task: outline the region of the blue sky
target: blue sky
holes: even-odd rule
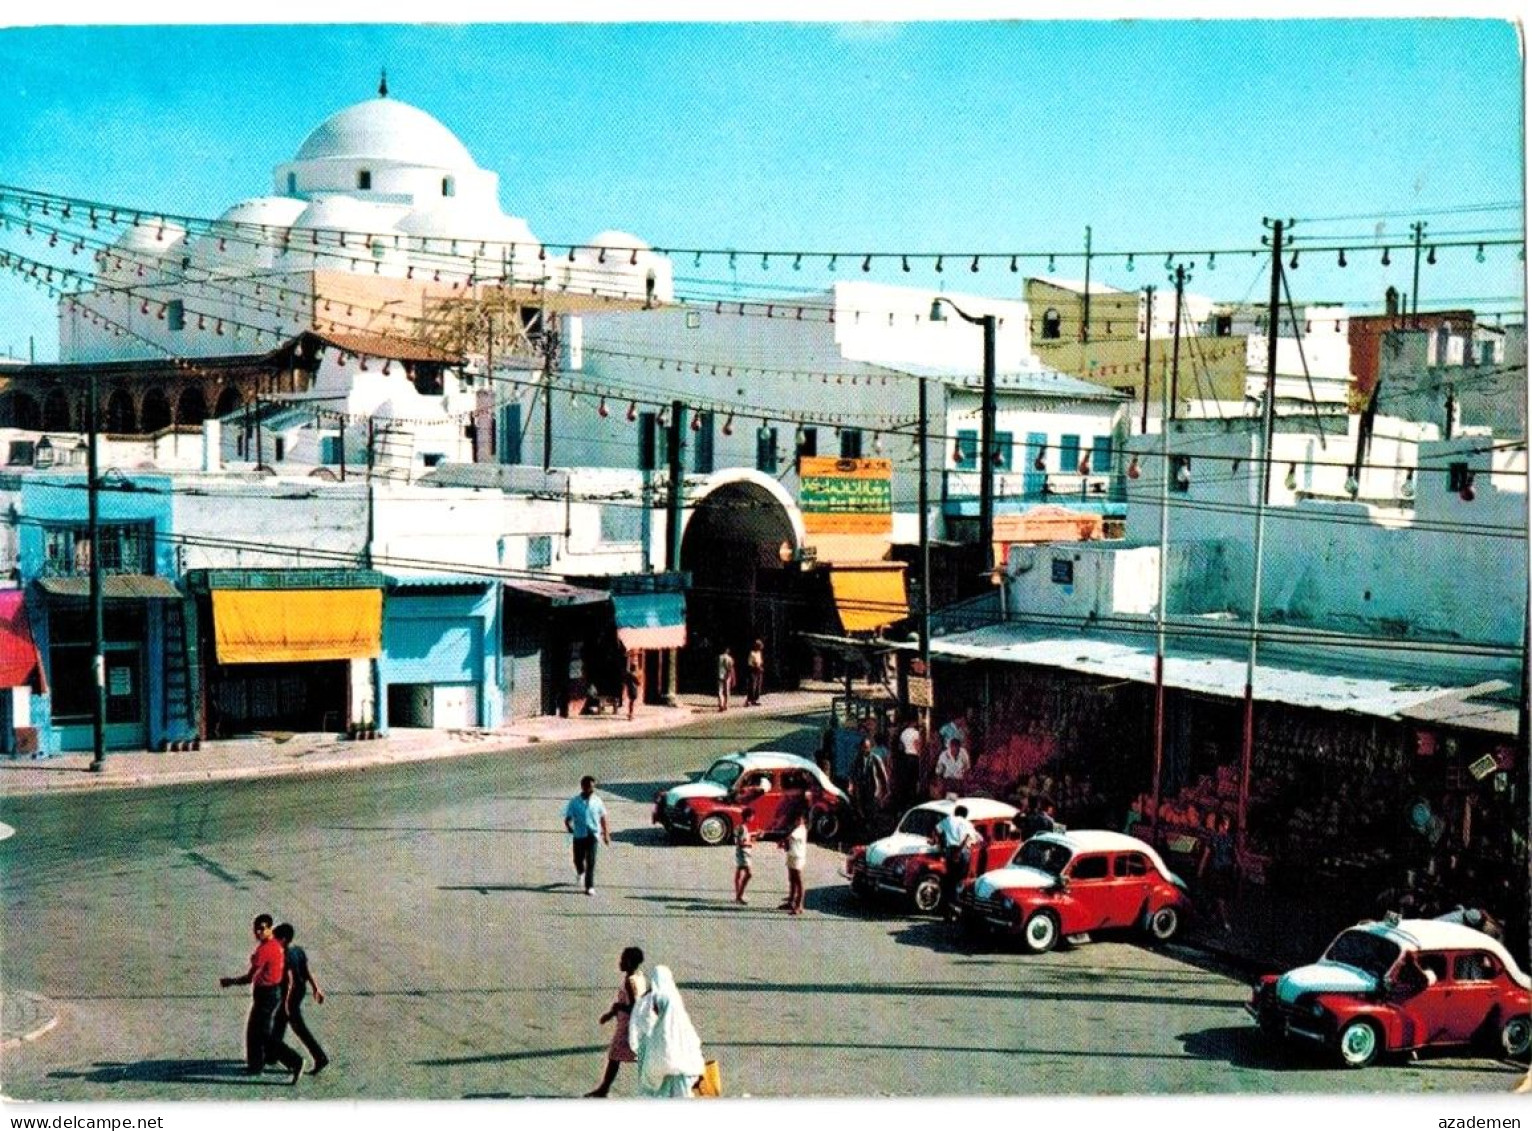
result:
[[[290,158],[310,130],[333,111],[373,95],[384,64],[392,94],[439,117],[502,182],[501,203],[547,243],[580,243],[605,227],[634,231],[658,246],[856,252],[1078,252],[1089,224],[1096,252],[1139,251],[1132,273],[1122,257],[1095,260],[1093,278],[1126,288],[1162,286],[1166,251],[1197,251],[1192,289],[1222,299],[1264,298],[1264,269],[1255,257],[1222,255],[1208,271],[1205,250],[1258,246],[1264,215],[1300,218],[1299,234],[1321,243],[1406,237],[1411,220],[1426,219],[1430,233],[1522,231],[1523,71],[1513,26],[1501,20],[1371,20],[465,25],[12,28],[0,31],[0,182],[167,212],[215,216],[235,200],[269,191],[272,166]],[[1518,249],[1489,248],[1481,265],[1471,249],[1444,252],[1422,273],[1421,306],[1438,301],[1524,316]],[[1388,284],[1411,289],[1409,255],[1352,254],[1341,271],[1334,252],[1307,257],[1289,279],[1298,301],[1338,300],[1374,309]],[[52,306],[32,288],[0,273],[0,352],[54,356]],[[928,259],[870,276],[1014,297],[1021,280],[996,261],[971,274],[966,259],[936,276]],[[821,260],[792,273],[786,260],[740,259],[739,285],[814,286],[828,278]],[[676,263],[678,277],[733,283],[722,256]],[[1079,261],[1060,257],[1056,274],[1080,276]],[[24,251],[15,232],[0,232],[0,248]],[[1515,209],[1464,213],[1464,206],[1510,203]]]

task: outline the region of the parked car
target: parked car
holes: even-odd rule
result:
[[[999,866],[1013,856],[1020,839],[1012,821],[1018,812],[1014,806],[983,797],[931,801],[912,808],[903,816],[895,832],[868,845],[855,847],[847,856],[846,871],[854,893],[865,898],[880,892],[902,896],[916,912],[931,913],[941,908],[946,862],[943,853],[931,840],[938,823],[959,805],[967,806],[968,817],[984,840],[978,851],[972,854],[968,878]]]
[[[850,800],[813,761],[786,753],[753,750],[719,757],[700,779],[657,793],[652,821],[673,834],[693,836],[709,846],[729,842],[745,808],[752,809],[751,827],[758,835],[769,839],[787,835],[800,812],[808,813],[811,834],[821,841],[832,841],[845,826],[850,810]]]
[[[985,873],[963,887],[958,900],[964,927],[1019,935],[1026,949],[1037,954],[1052,949],[1060,938],[1096,930],[1139,927],[1157,944],[1177,936],[1191,908],[1185,883],[1168,869],[1153,847],[1128,835],[1107,831],[1085,830],[1039,834],[1023,843],[1007,866]]]
[[[1478,1044],[1507,1058],[1526,1060],[1532,1037],[1532,1022],[1529,1018],[1529,978],[1499,942],[1480,931],[1458,923],[1390,917],[1383,921],[1363,922],[1340,933],[1318,962],[1257,980],[1247,1009],[1267,1035],[1311,1044],[1331,1051],[1345,1066],[1363,1068],[1385,1054],[1429,1048]]]

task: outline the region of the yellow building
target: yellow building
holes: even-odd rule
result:
[[[1140,416],[1145,384],[1145,315],[1143,294],[1091,283],[1086,334],[1086,290],[1082,283],[1056,279],[1028,278],[1024,294],[1030,310],[1032,348],[1045,365],[1135,397],[1135,419]],[[1232,334],[1233,318],[1205,299],[1188,296],[1183,302],[1179,373],[1172,385],[1178,402],[1176,415],[1203,415],[1201,401],[1242,402],[1245,397],[1247,338]],[[1163,383],[1172,382],[1174,291],[1167,288],[1157,291],[1149,344],[1149,414],[1158,416]]]

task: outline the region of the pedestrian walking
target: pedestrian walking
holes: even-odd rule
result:
[[[587,1093],[586,1098],[606,1098],[623,1063],[636,1063],[638,1057],[630,1041],[630,1022],[634,1006],[648,990],[648,981],[641,968],[645,957],[641,947],[631,946],[624,949],[619,957],[618,968],[622,975],[616,997],[611,1006],[599,1019],[602,1025],[615,1020],[615,1028],[609,1045],[604,1075],[598,1087]]]
[[[931,838],[943,853],[944,865],[942,880],[944,919],[951,921],[956,915],[955,895],[959,885],[968,874],[973,853],[980,843],[980,835],[968,817],[968,807],[960,804],[937,824]]]
[[[782,842],[782,848],[785,853],[788,878],[788,896],[779,909],[787,910],[791,915],[802,915],[804,896],[803,869],[806,863],[808,836],[808,818],[806,813],[800,811],[792,829]]]
[[[863,825],[870,826],[887,800],[889,783],[884,761],[878,757],[872,739],[863,737],[850,770],[849,780],[852,796]]]
[[[305,948],[294,944],[295,930],[291,924],[283,923],[274,928],[273,935],[284,948],[285,971],[283,1004],[277,1015],[273,1030],[275,1040],[282,1041],[288,1027],[307,1050],[314,1063],[308,1074],[318,1076],[329,1063],[329,1058],[307,1024],[302,1012],[302,1003],[311,987],[316,1004],[322,1004],[326,998],[313,975]]]
[[[281,1005],[285,965],[283,948],[273,935],[273,916],[263,913],[256,916],[252,924],[256,946],[250,957],[250,968],[240,976],[219,978],[220,987],[248,984],[252,986],[252,1000],[245,1031],[246,1072],[253,1075],[261,1073],[269,1060],[277,1060],[291,1073],[291,1084],[297,1085],[303,1066],[303,1057],[274,1036],[275,1017]]]
[[[741,813],[740,820],[734,831],[736,868],[734,880],[735,902],[742,905],[749,904],[745,892],[752,877],[751,863],[755,835],[750,826],[750,822],[753,817],[753,809],[746,807]]]
[[[564,814],[565,829],[572,835],[573,862],[577,880],[583,882],[586,895],[594,896],[598,839],[609,846],[611,842],[605,805],[595,791],[595,779],[589,775],[581,778],[580,793],[567,802]]]
[[[627,704],[627,718],[631,720],[634,716],[636,705],[641,696],[642,682],[642,670],[640,662],[636,657],[630,660],[625,673],[623,683]]]
[[[1227,933],[1232,930],[1229,913],[1229,901],[1233,896],[1237,885],[1238,871],[1235,839],[1231,830],[1232,822],[1227,814],[1219,814],[1214,830],[1206,839],[1205,845],[1198,867],[1198,878],[1204,886],[1204,893],[1211,897],[1222,930]]]
[[[647,1097],[692,1098],[694,1088],[706,1069],[700,1040],[668,966],[655,966],[651,986],[633,1008],[628,1039],[637,1056],[640,1092]]]
[[[729,650],[725,647],[719,654],[717,661],[717,696],[718,710],[722,712],[727,710],[735,679],[735,661]]]
[[[759,705],[764,686],[764,645],[762,639],[755,639],[747,658],[747,689],[746,706]]]

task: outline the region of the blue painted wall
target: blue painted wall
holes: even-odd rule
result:
[[[388,729],[388,687],[395,684],[443,684],[472,683],[478,691],[478,726],[495,727],[503,715],[503,697],[500,682],[500,606],[497,582],[477,592],[436,591],[429,589],[388,589],[384,598],[383,654],[380,661],[380,727]]]

